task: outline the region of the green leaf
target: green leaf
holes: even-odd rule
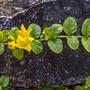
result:
[[[9,30],[4,30],[2,31],[3,35],[2,42],[6,42],[8,40]]]
[[[83,86],[80,86],[80,90],[85,90]]]
[[[10,29],[12,30],[8,31],[10,32],[8,33],[14,37],[17,37],[19,29],[17,28],[19,27],[14,27]]]
[[[77,25],[76,20],[72,17],[68,17],[64,22],[63,26],[64,28],[64,32],[68,35],[70,35],[76,32],[77,30]]]
[[[90,85],[89,81],[90,80],[86,81],[84,85],[83,84],[82,89],[79,90],[90,90]],[[88,79],[88,78],[87,77],[87,79]],[[89,77],[89,79],[90,79],[90,78]]]
[[[21,49],[13,49],[12,52],[15,57],[19,60],[21,60],[24,56],[24,51]]]
[[[2,86],[0,86],[0,90],[2,90]]]
[[[3,52],[4,54],[4,44],[0,44],[0,56]]]
[[[9,77],[5,75],[4,75],[0,77],[0,86],[1,84],[3,88],[4,86],[4,88],[8,86],[9,84]]]
[[[58,54],[62,52],[63,48],[63,45],[62,40],[58,39],[54,40],[48,40],[48,45],[50,49],[54,52]]]
[[[3,38],[3,34],[1,30],[0,32],[0,40],[1,42]]]
[[[31,33],[32,37],[37,38],[39,38],[41,33],[41,27],[35,24],[31,24],[29,27],[29,28],[33,28],[32,29]]]
[[[5,88],[2,89],[4,90],[9,90],[9,88],[7,87]]]
[[[49,28],[55,31],[53,32],[60,33],[61,33],[63,29],[62,25],[60,24],[54,24]]]
[[[88,38],[82,37],[81,41],[83,45],[83,47],[84,47],[86,51],[90,53],[90,38]]]
[[[47,27],[43,29],[43,32],[42,32],[45,37],[45,40],[53,39],[57,39],[57,38],[59,34],[59,33],[55,31],[56,30],[51,28],[51,27]]]
[[[43,48],[42,43],[38,40],[34,40],[31,45],[32,49],[32,51],[36,54],[42,53],[41,52]]]
[[[90,87],[87,88],[83,90],[90,90]]]
[[[86,37],[90,36],[90,19],[86,19],[83,24],[82,26],[82,30],[81,30],[83,35],[88,36]]]
[[[39,87],[38,90],[53,90],[53,87]]]
[[[79,45],[79,41],[77,37],[73,36],[71,36],[69,37],[68,35],[67,39],[67,43],[70,48],[74,50],[78,49]]]
[[[89,76],[85,78],[86,82],[85,83],[86,86],[90,87],[90,76]]]

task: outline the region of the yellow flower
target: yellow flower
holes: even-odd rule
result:
[[[21,49],[25,49],[26,51],[30,52],[32,48],[31,45],[31,44],[34,39],[35,38],[31,37],[30,32],[33,30],[30,28],[29,27],[27,31],[26,29],[23,24],[22,26],[21,24],[21,31],[20,29],[18,35],[16,39],[12,36],[11,35],[7,38],[10,40],[13,40],[8,42],[8,47],[11,49],[17,48]]]
[[[8,48],[13,49],[17,48],[16,47],[15,41],[10,41],[12,42],[8,42]]]
[[[29,36],[31,31],[33,30],[30,28],[29,27],[27,31],[23,24],[22,23],[21,27],[21,30],[19,30],[19,35],[23,37],[27,36],[28,35]]]
[[[23,24],[21,27],[21,30],[19,30],[19,33],[17,37],[16,44],[17,49],[18,48],[28,50],[26,51],[30,52],[32,48],[31,49],[31,44],[34,39],[34,38],[30,36],[30,32],[33,30],[30,28],[29,27],[27,31],[26,29]]]
[[[27,37],[22,37],[19,35],[18,35],[16,43],[16,47],[21,48],[19,49],[24,49],[30,52],[31,50],[31,43],[34,39],[34,38],[26,36]]]
[[[29,52],[30,52],[32,48],[31,45],[27,44],[27,46],[23,48],[26,50]]]

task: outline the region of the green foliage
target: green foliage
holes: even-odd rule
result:
[[[82,37],[81,41],[83,46],[84,46],[85,50],[89,52],[90,54],[90,38],[88,38]]]
[[[85,78],[85,82],[83,86],[80,86],[80,90],[90,90],[90,76],[89,76]]]
[[[58,33],[55,33],[51,28],[47,27],[45,28],[44,29],[42,33],[43,33],[43,38],[44,36],[45,40],[54,39],[56,39],[58,35]]]
[[[16,27],[15,27],[11,28],[11,30],[9,32],[10,35],[14,37],[17,37],[18,33],[18,30],[20,30]]]
[[[14,49],[13,48],[12,52],[15,57],[19,60],[21,60],[24,56],[24,51],[21,49],[16,49],[18,48]]]
[[[0,30],[0,40],[1,42],[3,38],[3,34]]]
[[[90,19],[86,19],[83,24],[82,26],[82,30],[81,30],[83,35],[87,37],[89,37],[90,35]]]
[[[76,20],[72,17],[68,17],[64,22],[63,26],[64,28],[64,32],[68,35],[74,34],[77,30],[77,25]]]
[[[0,55],[4,53],[4,44],[0,43]]]
[[[8,40],[9,30],[4,30],[2,31],[3,35],[2,42],[6,42]]]
[[[31,50],[36,54],[40,54],[42,52],[43,48],[42,42],[45,42],[46,41],[51,51],[53,51],[53,52],[58,54],[62,52],[63,50],[63,39],[67,39],[67,43],[68,47],[72,49],[73,50],[77,50],[79,47],[79,39],[81,39],[82,44],[86,51],[90,53],[90,18],[86,19],[83,23],[81,31],[82,35],[78,36],[79,35],[73,35],[77,30],[77,23],[74,17],[69,17],[64,20],[63,27],[62,25],[57,23],[47,27],[44,27],[42,30],[41,27],[39,25],[32,23],[28,28],[27,30],[24,26],[25,25],[21,25],[21,30],[18,29],[18,27],[12,27],[11,30],[4,30],[0,31],[0,56],[4,51],[4,47],[5,45],[9,47],[8,48],[12,50],[13,55],[18,59],[20,60],[21,59],[24,57],[24,50],[28,51],[29,53]],[[62,33],[63,35],[60,34]],[[64,34],[63,32],[64,30]]]
[[[5,75],[2,75],[0,78],[0,90],[8,90],[9,81],[9,77]]]
[[[43,32],[42,32],[45,38],[45,40],[54,39],[56,39],[58,37],[59,33],[61,33],[63,29],[62,25],[60,24],[54,24],[50,27],[47,27],[43,29]]]
[[[38,40],[34,40],[31,45],[32,47],[32,51],[36,54],[42,53],[41,52],[43,48],[42,43]]]
[[[31,37],[38,38],[39,38],[41,33],[41,27],[33,23],[34,24],[30,24],[29,28],[33,29],[32,30],[31,35],[33,36]]]
[[[63,48],[63,44],[61,39],[57,39],[53,40],[48,40],[48,45],[50,49],[54,52],[58,54],[62,52]]]
[[[74,50],[78,49],[79,45],[79,41],[77,37],[73,36],[69,36],[71,37],[67,36],[67,43],[70,48]]]
[[[82,34],[84,35],[81,39],[83,45],[86,51],[90,53],[90,19],[86,19],[83,24],[82,27]]]
[[[61,24],[54,24],[49,28],[52,30],[56,33],[61,33],[63,30],[63,28]]]

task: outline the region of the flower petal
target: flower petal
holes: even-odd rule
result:
[[[12,42],[8,42],[8,48],[11,49],[15,49],[16,47],[15,41],[10,41]]]
[[[29,52],[30,52],[32,48],[31,47],[29,43],[24,49],[28,51]]]
[[[19,32],[20,35],[24,37],[25,35],[26,37],[27,32],[25,27],[22,23],[21,28],[21,30]]]
[[[32,30],[33,29],[29,27],[27,31],[27,35],[31,35],[30,34]]]

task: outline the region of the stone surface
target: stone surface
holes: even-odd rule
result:
[[[55,0],[0,0],[0,16],[4,16],[11,17],[19,12],[20,12],[20,11],[33,6],[35,5],[43,2],[53,1]]]
[[[49,86],[49,85],[56,86],[63,84],[66,85],[73,85],[77,84],[82,83],[84,78],[89,75],[90,75],[90,69],[89,71],[90,65],[90,54],[86,52],[83,48],[81,44],[79,49],[75,51],[73,51],[67,47],[66,42],[66,40],[63,40],[64,44],[64,51],[60,54],[58,55],[51,52],[45,42],[44,44],[43,42],[44,48],[43,52],[39,55],[35,55],[31,53],[27,54],[26,52],[25,57],[22,61],[19,62],[17,59],[13,58],[15,57],[10,58],[10,60],[8,64],[8,73],[10,77],[11,83],[11,85],[19,87],[23,87],[38,86],[42,85]],[[22,24],[24,24],[27,28],[29,24],[34,22],[42,27],[48,26],[54,23],[63,23],[66,17],[71,16],[75,17],[77,21],[79,26],[77,27],[79,28],[77,33],[75,34],[79,35],[80,33],[80,31],[81,25],[84,20],[85,19],[90,17],[89,6],[90,5],[89,0],[56,0],[58,1],[49,2],[38,5],[26,10],[12,18],[10,21],[6,21],[5,23],[7,24],[0,24],[0,29],[12,28],[10,27],[15,26],[21,27],[19,26]]]

